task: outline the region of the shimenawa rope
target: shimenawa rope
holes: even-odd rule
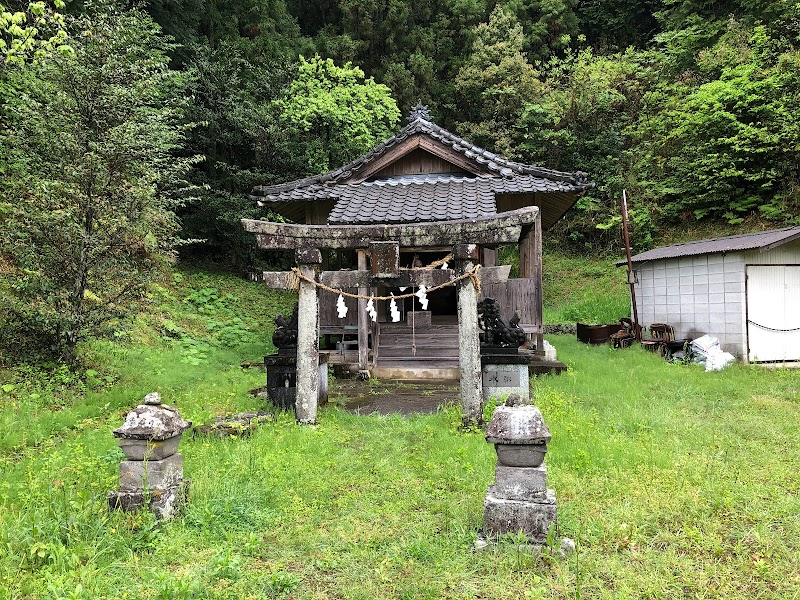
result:
[[[298,290],[300,280],[310,283],[325,291],[353,299],[376,300],[406,299],[415,296],[415,292],[391,296],[381,296],[363,295],[346,292],[340,289],[334,288],[303,275],[298,267],[294,267],[290,270],[296,277],[290,289]],[[481,265],[476,263],[470,270],[449,281],[432,288],[427,289],[427,293],[434,292],[454,284],[467,278],[471,279],[478,295],[482,292],[478,275]]]

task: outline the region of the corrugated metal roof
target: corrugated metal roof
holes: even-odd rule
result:
[[[759,249],[765,251],[796,239],[800,239],[800,226],[753,233],[707,239],[661,247],[644,252],[632,257],[632,261],[636,263],[663,259],[667,259],[706,254]],[[624,265],[627,261],[618,261],[616,266]]]

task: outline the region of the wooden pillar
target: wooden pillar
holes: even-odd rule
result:
[[[368,368],[368,347],[370,320],[366,312],[367,300],[360,298],[357,303],[358,315],[358,361],[360,374],[364,375]],[[366,250],[358,250],[358,271],[367,271],[368,267]],[[364,296],[368,294],[369,288],[365,287],[359,287],[358,292],[359,296]]]
[[[520,240],[519,244],[520,266],[520,278],[532,278],[533,274],[532,269],[533,257],[535,253],[534,247],[535,231],[532,225]]]
[[[485,267],[492,267],[497,266],[497,249],[491,248],[482,248],[482,259],[481,264]]]
[[[534,239],[532,257],[532,274],[534,290],[534,305],[533,309],[534,321],[533,325],[537,328],[536,337],[536,349],[537,353],[544,353],[543,338],[543,307],[542,254],[542,236],[541,211],[537,214],[533,229]]]
[[[457,297],[459,337],[460,392],[462,408],[462,423],[465,427],[483,425],[483,407],[479,334],[477,307],[477,291],[471,279],[467,278],[457,284]],[[478,257],[478,247],[473,244],[457,244],[454,249],[456,274],[460,275],[470,270]]]
[[[298,310],[298,325],[295,410],[297,422],[305,424],[316,424],[319,390],[319,303],[317,287],[311,283],[301,280],[299,289]],[[316,271],[322,261],[321,253],[317,248],[297,250],[296,255],[297,265],[303,275],[312,279],[316,279]]]
[[[533,303],[531,313],[534,327],[536,328],[535,339],[537,353],[543,351],[543,312],[542,289],[542,235],[540,214],[538,214],[534,223],[520,241],[519,245],[520,261],[520,277],[532,279]]]

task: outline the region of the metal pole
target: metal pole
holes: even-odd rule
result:
[[[633,273],[633,266],[631,256],[631,251],[628,228],[628,215],[626,191],[623,188],[622,199],[622,219],[625,247],[628,266],[627,275],[630,286],[630,291],[632,306],[634,326],[634,334],[637,341],[641,341],[641,331],[638,320],[638,311],[636,301]]]

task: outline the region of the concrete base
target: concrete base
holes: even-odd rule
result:
[[[534,556],[539,556],[541,553],[545,545],[544,543],[526,543],[524,544],[518,544],[516,548],[519,551]],[[483,532],[479,532],[473,545],[473,546],[476,551],[483,551],[488,549],[494,544],[496,540],[492,538],[487,538]]]
[[[372,377],[382,379],[390,379],[400,381],[428,381],[433,380],[440,381],[455,382],[459,381],[460,373],[459,369],[455,367],[415,366],[385,366],[381,367],[374,367],[370,370]]]
[[[177,485],[161,490],[118,490],[110,492],[108,496],[109,506],[113,509],[118,509],[126,511],[135,511],[146,507],[154,513],[158,519],[168,519],[176,515],[188,501],[188,495],[190,480],[183,480]]]
[[[518,394],[525,400],[530,400],[530,386],[527,359],[524,364],[483,364],[482,369],[483,392],[484,402],[492,398],[502,398],[514,394]]]
[[[267,390],[270,401],[277,407],[284,410],[294,409],[296,397],[296,360],[294,356],[272,355],[265,358],[267,378]]]
[[[551,528],[557,524],[557,509],[555,495],[553,490],[548,490],[543,498],[537,502],[514,500],[499,498],[493,495],[493,486],[490,487],[484,502],[484,522],[483,535],[489,539],[508,534],[522,533],[534,544],[544,544]]]
[[[294,410],[297,395],[296,359],[295,355],[277,354],[266,356],[264,360],[267,373],[267,390],[270,401],[277,407],[284,410]],[[319,355],[318,372],[318,404],[325,404],[328,400],[328,354],[321,351]]]
[[[147,488],[152,490],[169,488],[178,485],[183,478],[182,461],[182,455],[178,453],[161,460],[135,461],[121,461],[120,466],[120,489],[135,491]]]

